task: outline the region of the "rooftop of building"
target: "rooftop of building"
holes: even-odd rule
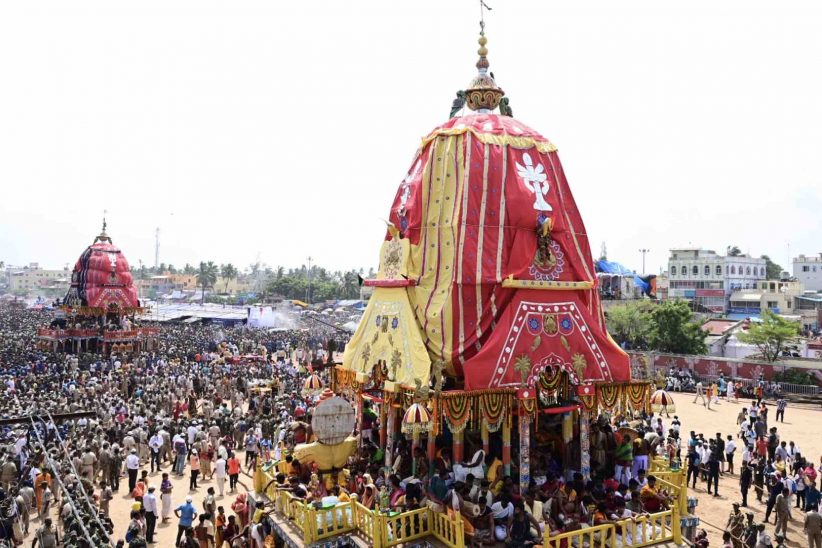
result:
[[[818,263],[822,263],[822,253],[817,254],[819,255],[814,255],[808,256],[801,254],[797,257],[793,258],[793,263],[811,262]]]
[[[708,332],[708,336],[720,336],[724,334],[735,326],[740,323],[738,320],[726,319],[716,318],[718,319],[711,319],[707,321],[702,325],[702,329]]]

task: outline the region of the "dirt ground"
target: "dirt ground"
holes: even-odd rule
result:
[[[682,423],[681,430],[685,437],[692,430],[712,438],[717,433],[737,435],[736,417],[741,408],[748,405],[751,401],[742,401],[738,403],[722,401],[708,410],[701,403],[693,404],[693,395],[673,393],[677,411],[670,416],[678,415]],[[713,497],[706,492],[704,483],[698,481],[696,490],[689,490],[689,496],[698,498],[696,513],[701,518],[701,525],[708,533],[712,546],[722,546],[721,537],[733,502],[741,501],[738,483],[739,476],[726,474],[720,478],[719,497]],[[819,429],[822,422],[822,408],[812,408],[808,406],[794,407],[789,405],[786,411],[784,423],[773,423],[775,408],[769,413],[769,426],[776,424],[782,440],[795,442],[806,457],[818,466],[822,458],[822,437]],[[129,520],[131,499],[126,492],[127,478],[121,480],[121,490],[110,503],[111,515],[115,525],[115,539],[124,537]],[[187,473],[182,479],[172,475],[174,489],[172,494],[173,508],[182,503],[187,495],[191,494],[195,505],[200,511],[207,487],[217,485],[214,480],[198,481],[199,488],[194,492],[189,491],[189,478]],[[789,546],[803,547],[808,545],[802,530],[803,512],[795,510],[788,531]],[[177,519],[173,518],[169,523],[159,523],[155,539],[160,547],[172,547],[177,533]],[[752,488],[749,494],[749,507],[742,511],[753,511],[757,522],[764,520],[765,504],[757,502]],[[218,505],[224,507],[227,515],[232,514],[230,506],[236,495],[227,495],[217,498]],[[252,488],[252,479],[246,475],[241,475],[240,481],[248,488]],[[30,531],[32,535],[40,523],[39,518],[33,515]],[[159,487],[160,473],[149,474],[151,481]],[[773,532],[773,514],[767,531]],[[741,448],[736,459],[737,468],[741,458]],[[171,467],[167,462],[163,467],[163,471],[169,471]],[[33,539],[30,534],[25,544],[29,546]],[[664,418],[664,423],[667,429],[671,419]],[[52,510],[51,517],[56,520],[56,510]],[[244,459],[242,452],[238,452],[242,463]]]
[[[683,394],[673,393],[676,406],[676,413],[682,422],[681,432],[686,439],[691,430],[704,434],[705,438],[713,437],[720,431],[724,439],[729,434],[737,435],[736,418],[741,408],[750,405],[750,400],[742,400],[738,403],[721,400],[719,405],[713,404],[709,411],[700,403],[693,404],[693,394]],[[734,502],[741,502],[738,471],[742,449],[738,448],[735,460],[736,475],[726,474],[720,478],[719,498],[708,494],[704,483],[698,481],[696,490],[689,489],[689,496],[699,499],[695,514],[701,518],[701,526],[708,532],[711,547],[722,545],[721,537]],[[785,422],[775,423],[775,406],[769,401],[768,426],[777,426],[781,440],[795,442],[804,456],[818,467],[822,458],[822,437],[819,429],[822,424],[822,408],[807,406],[794,407],[789,404],[785,414]],[[796,508],[788,525],[788,546],[807,547],[807,540],[801,529],[805,514]],[[764,520],[766,505],[758,502],[752,488],[748,497],[748,508],[742,508],[742,512],[753,511],[756,523]],[[767,529],[772,537],[774,526],[774,514],[772,514]],[[664,418],[666,429],[670,423]]]
[[[123,477],[120,482],[120,490],[114,494],[114,499],[110,501],[110,516],[114,524],[114,533],[112,537],[114,541],[124,538],[129,523],[132,500],[128,493],[128,477]],[[191,495],[193,499],[193,503],[199,513],[202,513],[202,502],[206,494],[208,487],[214,487],[217,492],[216,479],[206,480],[198,478],[198,490],[189,492],[189,474],[186,468],[186,473],[182,478],[172,474],[170,478],[173,484],[172,501],[172,509],[184,503],[186,496]],[[166,548],[173,548],[177,533],[178,519],[172,515],[172,519],[166,523],[162,523],[158,520],[155,536],[155,546]],[[217,494],[216,498],[218,506],[223,506],[227,515],[232,515],[231,504],[235,501],[236,494],[228,494],[228,482],[225,483],[226,496],[222,497]],[[29,534],[24,542],[24,546],[30,546],[34,538],[34,533],[41,523],[39,517],[33,511]],[[253,479],[244,474],[240,474],[238,492],[244,492],[249,489],[253,489]],[[159,498],[159,487],[161,480],[161,473],[149,474],[150,485],[154,483],[157,487],[158,509],[162,508]],[[49,514],[53,521],[57,522],[58,510],[52,509]],[[171,472],[171,464],[165,463],[162,467],[162,472]],[[237,451],[238,458],[244,464],[244,455],[242,451]],[[140,470],[151,468],[147,465],[141,466]]]

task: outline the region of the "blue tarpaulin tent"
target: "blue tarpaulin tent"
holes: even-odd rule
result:
[[[616,262],[602,260],[598,260],[595,264],[596,272],[629,277],[633,277],[634,284],[644,293],[647,293],[650,288],[650,284],[639,276],[633,271],[621,264]]]

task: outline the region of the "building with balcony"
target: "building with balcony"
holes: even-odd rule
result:
[[[31,263],[27,266],[18,268],[12,267],[8,268],[6,272],[9,291],[16,294],[47,296],[51,297],[64,294],[69,288],[71,272],[68,268],[53,270],[40,268],[39,263]]]
[[[802,254],[793,259],[793,276],[799,281],[803,283],[806,290],[813,291],[822,291],[822,253],[815,256],[806,256]]]
[[[809,332],[818,333],[822,330],[822,292],[805,291],[801,295],[797,295],[794,300],[794,313],[801,316],[801,321],[803,328]]]
[[[728,256],[718,255],[715,251],[698,248],[677,248],[670,250],[668,269],[668,298],[679,298],[691,302],[696,310],[717,313],[725,313],[728,309],[729,298],[733,292],[757,288],[758,283],[766,279],[766,260],[743,254],[736,256]]]
[[[757,283],[755,289],[745,289],[733,292],[730,297],[728,311],[730,315],[734,315],[750,317],[757,317],[764,309],[781,315],[795,315],[796,298],[804,293],[803,285],[796,281],[788,281],[766,280]]]

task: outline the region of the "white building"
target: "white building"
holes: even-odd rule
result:
[[[693,302],[696,308],[709,310],[716,313],[725,313],[728,308],[728,303],[731,293],[747,289],[755,289],[758,282],[766,279],[766,263],[764,259],[751,257],[747,255],[729,256],[718,255],[715,251],[696,248],[679,248],[670,250],[668,269],[669,288],[667,297],[672,299],[679,298]]]
[[[822,291],[822,252],[818,255],[814,256],[806,256],[802,254],[793,259],[793,275],[798,281],[802,282],[806,290],[811,291]]]

